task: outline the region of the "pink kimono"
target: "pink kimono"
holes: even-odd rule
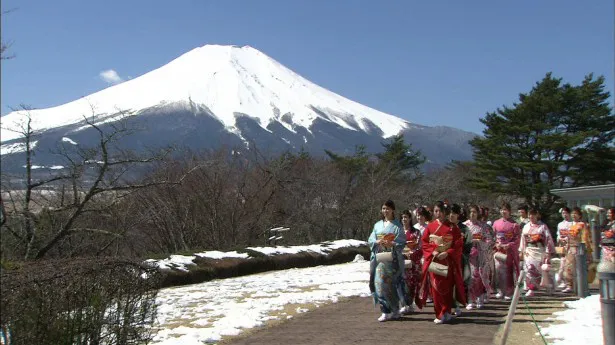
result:
[[[490,258],[494,240],[491,231],[486,223],[479,221],[474,222],[467,220],[464,224],[468,227],[473,244],[470,252],[469,261],[471,273],[471,277],[468,286],[468,303],[475,303],[478,298],[484,293],[490,294],[492,290],[490,282],[491,269],[490,264]]]
[[[509,219],[499,218],[493,225],[496,238],[496,245],[504,246],[508,246],[506,249],[502,248],[496,249],[495,262],[495,269],[498,289],[507,297],[511,297],[514,291],[515,277],[519,275],[519,259],[518,250],[520,242],[520,237],[521,233],[519,224],[510,218]],[[502,255],[497,255],[498,252],[506,255],[505,260],[502,260]]]
[[[543,276],[543,269],[541,268],[543,264],[550,264],[550,258],[555,253],[555,249],[552,237],[548,228],[544,223],[540,222],[536,224],[530,222],[525,225],[522,233],[519,251],[523,253],[524,257],[524,268],[526,272],[525,282],[529,290],[536,290],[541,286],[548,288],[552,288],[552,282],[547,280],[541,283]],[[544,278],[549,279],[549,274],[546,274]]]

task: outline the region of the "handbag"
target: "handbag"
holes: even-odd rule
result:
[[[497,252],[494,256],[496,260],[504,262],[507,260],[507,253]]]
[[[431,272],[437,275],[445,277],[448,276],[448,267],[449,266],[432,261],[428,267],[428,272]],[[430,242],[432,242],[437,245],[436,252],[441,252],[446,250],[449,248],[443,249],[442,247],[446,245],[443,242],[443,237],[435,235],[437,234],[441,227],[441,223],[433,234],[429,235]],[[448,246],[450,249],[450,242]]]
[[[541,280],[540,287],[550,289],[554,287],[554,278],[551,274],[551,265],[545,263],[545,264],[541,265]]]
[[[448,276],[448,266],[446,265],[435,262],[432,261],[429,266],[428,268],[428,272],[431,272],[437,275],[445,277]]]
[[[404,260],[404,265],[406,269],[412,268],[413,264],[412,260]]]
[[[391,252],[382,252],[376,254],[376,262],[379,263],[385,263],[392,262],[393,260],[393,253]]]
[[[593,283],[596,277],[597,273],[597,268],[598,264],[593,262],[588,265],[588,270],[587,274],[588,282],[589,284]]]

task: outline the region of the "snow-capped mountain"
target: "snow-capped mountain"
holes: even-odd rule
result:
[[[129,136],[127,145],[135,149],[163,144],[174,144],[196,149],[211,148],[220,145],[244,145],[253,141],[260,150],[275,152],[301,149],[320,154],[326,149],[338,152],[353,152],[356,145],[362,144],[373,150],[381,150],[380,143],[386,138],[401,133],[417,148],[422,150],[430,160],[436,163],[445,163],[451,159],[468,159],[472,156],[467,142],[474,134],[446,127],[429,127],[412,124],[402,119],[359,104],[314,84],[256,49],[250,47],[207,45],[191,51],[163,66],[141,76],[57,107],[30,111],[32,127],[40,133],[36,145],[40,152],[60,144],[85,145],[92,140],[91,128],[84,124],[84,115],[100,125],[108,124],[118,119],[121,111],[135,114],[131,121],[148,130]],[[15,131],[23,121],[25,113],[17,111],[2,117],[1,144],[3,159],[21,150],[19,131]],[[39,157],[46,164],[54,164],[47,159]]]

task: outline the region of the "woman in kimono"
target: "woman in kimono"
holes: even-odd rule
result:
[[[471,310],[475,308],[482,308],[485,302],[485,294],[489,295],[492,291],[490,280],[491,271],[490,260],[494,240],[491,231],[484,221],[479,220],[480,213],[478,205],[470,205],[470,218],[464,223],[468,228],[471,236],[472,246],[469,257],[470,270],[471,274],[470,282],[468,288],[468,302],[466,309]]]
[[[555,251],[555,247],[549,230],[546,224],[539,220],[539,212],[535,209],[529,210],[529,222],[524,226],[521,237],[519,252],[522,253],[524,260],[524,270],[526,271],[525,282],[528,289],[525,295],[527,297],[534,296],[534,292],[538,289],[541,284],[541,280],[543,276],[543,264],[550,265],[550,260]],[[542,283],[546,285],[547,281]]]
[[[573,292],[573,285],[576,278],[576,258],[579,243],[584,243],[586,250],[586,256],[588,263],[591,262],[592,244],[589,230],[586,224],[582,220],[582,210],[578,207],[573,207],[572,214],[573,221],[568,233],[568,240],[567,247],[565,250],[566,253],[564,269],[564,278],[566,286],[563,292]]]
[[[479,220],[483,223],[491,237],[492,241],[490,248],[490,252],[487,260],[489,269],[490,293],[485,293],[483,296],[483,304],[487,303],[489,302],[491,293],[496,290],[497,286],[497,280],[495,268],[495,261],[494,257],[495,249],[495,238],[496,240],[495,232],[492,226],[492,223],[488,220],[489,214],[489,208],[483,206],[479,206]]]
[[[417,222],[412,226],[416,229],[420,231],[421,236],[426,228],[428,224],[428,223],[431,219],[429,211],[424,207],[420,206],[416,211],[416,214]]]
[[[468,287],[471,279],[469,259],[472,247],[472,239],[468,227],[464,224],[467,219],[466,212],[459,204],[452,204],[449,216],[449,222],[456,224],[459,228],[463,240],[462,259],[461,263],[462,265],[461,269],[463,280],[465,295],[467,300]],[[454,310],[453,316],[460,316],[462,313],[459,300],[454,300],[453,306],[455,310]]]
[[[379,303],[382,314],[377,320],[381,322],[396,319],[400,317],[399,308],[400,304],[399,295],[399,285],[403,283],[403,277],[404,261],[402,252],[406,244],[406,237],[401,225],[395,218],[394,212],[395,206],[391,200],[387,200],[382,206],[381,210],[382,216],[382,220],[378,221],[374,226],[368,241],[371,250],[370,263],[370,288],[374,293],[374,299],[375,303]]]
[[[612,244],[615,240],[615,207],[608,208],[606,223],[603,227],[601,234],[601,244],[602,242],[601,257],[604,262],[610,262],[615,264],[615,248]],[[609,245],[603,245],[607,242],[610,242]]]
[[[561,213],[563,220],[558,224],[557,231],[557,243],[558,247],[563,247],[566,251],[568,240],[568,236],[570,228],[572,224],[570,210],[568,207],[563,207]],[[561,259],[560,264],[558,271],[558,276],[562,283],[557,287],[561,289],[566,289],[566,284],[563,278],[564,274],[565,261],[565,250]]]
[[[432,219],[431,212],[427,206],[420,206],[416,211],[417,222],[414,224],[414,228],[420,231],[421,238],[423,234],[429,223]],[[427,299],[426,297],[425,303],[429,303],[433,302],[430,291],[430,287],[426,289],[427,295]],[[423,260],[421,256],[421,264],[420,266],[422,270]],[[419,236],[419,243],[421,242]]]
[[[511,217],[511,205],[505,202],[501,207],[500,212],[502,217],[494,222],[493,227],[496,238],[495,244],[496,254],[494,255],[496,276],[498,288],[497,299],[504,297],[505,300],[511,300],[514,289],[515,281],[515,274],[519,276],[519,258],[518,251],[520,240],[521,231],[519,225]]]
[[[401,313],[404,314],[410,313],[414,311],[413,304],[414,302],[420,310],[423,305],[422,305],[419,294],[420,289],[421,273],[422,268],[421,263],[422,254],[421,243],[421,231],[411,225],[411,212],[407,210],[402,212],[401,222],[406,236],[406,247],[404,250],[404,258],[406,263],[405,270],[405,280],[407,291],[405,302],[405,306],[400,309]]]
[[[443,203],[439,201],[435,205],[433,211],[435,220],[429,224],[421,239],[424,261],[422,275],[422,301],[426,298],[425,290],[430,286],[434,305],[435,316],[434,323],[440,324],[452,321],[451,309],[453,305],[454,298],[462,304],[466,303],[461,266],[461,260],[463,245],[463,240],[458,226],[447,219],[450,210],[444,207]],[[429,269],[432,262],[447,266],[444,276],[435,273]]]

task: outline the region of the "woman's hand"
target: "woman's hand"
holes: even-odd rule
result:
[[[381,244],[385,247],[388,248],[393,247],[394,243],[391,241],[386,240],[382,240]]]

